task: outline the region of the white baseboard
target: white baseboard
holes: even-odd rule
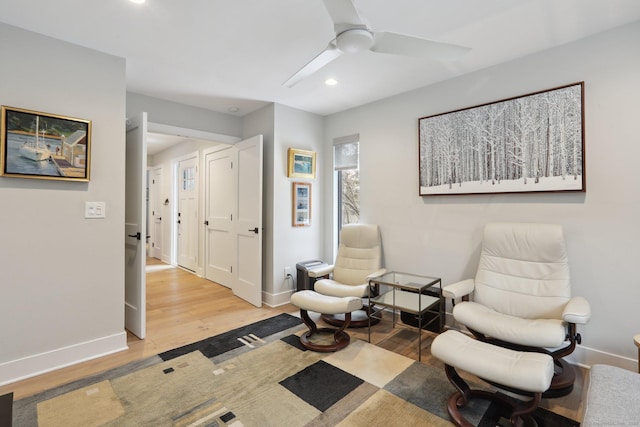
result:
[[[0,386],[8,384],[58,369],[73,365],[127,349],[126,332],[124,331],[120,333],[73,345],[42,353],[6,362],[0,364]]]
[[[276,294],[272,294],[263,292],[263,303],[271,307],[275,307],[287,304],[290,302],[291,296],[294,292],[294,290],[290,290]]]
[[[635,372],[638,368],[638,362],[634,359],[582,346],[578,345],[572,354],[566,357],[565,360],[570,363],[579,366],[589,368],[595,364],[605,364],[615,366]]]

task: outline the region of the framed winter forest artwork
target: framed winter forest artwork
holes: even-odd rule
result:
[[[419,119],[419,192],[420,196],[437,195],[532,192],[585,191],[584,126],[584,81],[574,84]]]

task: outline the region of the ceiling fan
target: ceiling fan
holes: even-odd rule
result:
[[[327,48],[309,62],[287,80],[283,85],[290,88],[294,86],[302,80],[319,70],[343,54],[357,53],[367,50],[378,53],[425,57],[436,59],[451,59],[460,56],[470,50],[466,47],[390,32],[374,32],[366,24],[359,14],[352,0],[322,0],[334,24],[335,38],[328,44]]]

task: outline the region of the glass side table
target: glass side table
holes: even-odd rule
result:
[[[442,295],[442,289],[441,278],[431,277],[393,271],[369,280],[370,289],[368,301],[371,316],[376,316],[382,310],[374,311],[373,307],[377,305],[392,309],[393,328],[396,323],[396,309],[417,315],[419,340],[418,347],[418,360],[421,361],[421,340],[423,327],[438,321],[438,332],[444,327],[444,299]],[[438,315],[423,323],[423,317],[427,312]],[[368,338],[371,342],[371,322],[369,321]],[[426,289],[430,291],[428,295],[424,293]]]

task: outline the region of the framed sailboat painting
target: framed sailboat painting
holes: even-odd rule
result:
[[[13,177],[88,182],[90,177],[91,121],[87,120],[5,106],[1,106],[1,144],[0,161],[1,165],[0,176]]]

